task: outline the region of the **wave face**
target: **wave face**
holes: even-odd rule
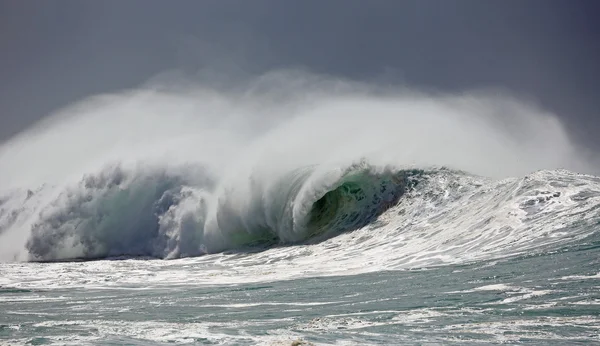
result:
[[[355,263],[379,263],[386,268],[459,261],[518,253],[588,236],[598,219],[599,178],[563,170],[532,171],[560,167],[596,173],[593,161],[572,143],[556,117],[511,97],[486,95],[432,96],[406,90],[386,91],[378,97],[367,86],[298,75],[268,75],[249,87],[220,91],[199,87],[152,87],[89,99],[67,108],[0,147],[1,177],[4,185],[0,191],[0,260],[54,261],[137,256],[170,259],[252,248],[293,249],[308,246],[314,251],[328,247],[327,258],[350,269]]]

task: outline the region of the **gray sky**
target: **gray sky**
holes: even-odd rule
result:
[[[387,1],[381,0],[206,0],[202,1],[106,0],[102,1],[66,0],[0,0],[0,140],[4,140],[54,110],[88,95],[133,87],[166,70],[178,69],[191,73],[206,68],[225,70],[234,75],[252,75],[276,68],[301,67],[314,72],[379,83],[403,83],[419,87],[450,91],[487,87],[499,87],[533,100],[559,115],[585,144],[600,150],[600,21],[600,1],[556,0],[466,0],[462,1],[442,0]]]

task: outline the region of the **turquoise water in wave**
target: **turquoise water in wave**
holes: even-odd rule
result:
[[[3,287],[0,292],[0,344],[141,345],[196,344],[254,345],[349,344],[449,345],[506,344],[549,345],[600,344],[600,242],[597,236],[583,240],[577,245],[546,253],[459,265],[440,266],[422,270],[384,271],[356,275],[319,277],[240,284],[202,285],[178,284],[151,287],[145,281],[110,284],[114,277],[131,275],[133,269],[167,279],[175,273],[195,272],[194,259],[168,261],[140,260],[84,262],[67,264],[91,282],[97,279],[106,284],[79,287],[43,286],[43,280],[36,273],[49,270],[56,264],[2,264],[2,271],[14,276],[23,275],[23,284],[21,289]],[[110,275],[104,274],[97,266],[110,267]],[[56,273],[58,281],[64,275]]]

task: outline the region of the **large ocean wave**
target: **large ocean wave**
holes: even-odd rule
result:
[[[598,178],[562,171],[530,172],[561,167],[595,173],[597,165],[573,143],[555,116],[512,97],[479,93],[434,96],[406,90],[388,90],[376,92],[362,85],[285,73],[266,76],[248,87],[217,91],[197,86],[161,88],[151,87],[85,100],[56,114],[0,147],[3,186],[0,192],[0,260],[51,261],[129,256],[140,256],[171,259],[246,248],[323,243],[360,229],[360,244],[347,244],[346,253],[368,254],[373,248],[388,249],[396,256],[381,256],[389,265],[432,259],[475,258],[489,254],[511,254],[533,247],[588,235],[591,223],[598,222]]]
[[[31,260],[61,260],[77,258],[100,258],[114,256],[148,256],[162,258],[192,256],[253,245],[292,244],[310,240],[321,239],[363,227],[373,221],[388,208],[396,204],[408,186],[412,185],[417,171],[393,170],[388,168],[378,169],[364,162],[336,169],[320,170],[314,165],[289,172],[265,185],[256,178],[241,192],[232,187],[216,189],[213,178],[206,176],[203,184],[198,184],[198,175],[208,174],[201,169],[182,168],[177,175],[155,168],[128,171],[118,167],[112,167],[98,174],[84,177],[81,182],[64,190],[47,207],[43,208],[31,228],[31,234],[26,245]],[[193,172],[196,182],[190,178]]]
[[[547,245],[565,246],[566,242],[582,239],[594,233],[600,218],[600,178],[563,171],[541,171],[523,178],[495,180],[445,168],[421,170],[371,166],[365,162],[325,169],[318,166],[308,166],[288,172],[277,179],[267,181],[251,178],[246,186],[219,186],[204,168],[187,166],[169,172],[153,167],[128,170],[115,165],[95,175],[86,176],[78,183],[58,191],[48,186],[35,192],[21,191],[4,200],[1,217],[4,231],[21,224],[30,228],[25,246],[28,260],[47,261],[139,256],[168,259],[201,255],[229,250],[238,250],[318,243],[360,229],[360,244],[345,243],[351,252],[387,247],[394,256],[386,255],[389,264],[399,261],[403,263],[435,258],[443,262],[522,253],[535,248],[548,250]],[[46,205],[35,207],[49,194],[54,198]]]

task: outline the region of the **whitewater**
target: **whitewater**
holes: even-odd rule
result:
[[[547,344],[600,343],[600,261],[600,183],[598,157],[578,144],[557,116],[526,100],[495,89],[446,94],[404,88],[376,86],[293,71],[278,71],[230,86],[178,79],[154,80],[136,89],[90,97],[60,110],[0,145],[0,343],[13,344],[283,344],[463,344],[504,343]]]

